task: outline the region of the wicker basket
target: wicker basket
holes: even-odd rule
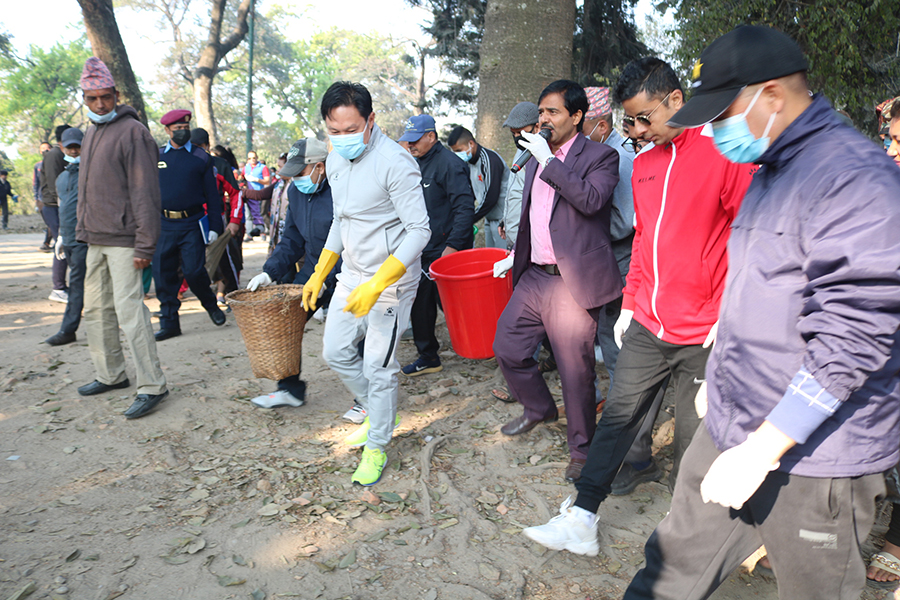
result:
[[[301,302],[303,286],[291,284],[261,287],[255,291],[240,289],[226,295],[227,304],[231,307],[245,343],[253,372],[256,378],[267,378],[275,381],[300,373],[302,338],[307,316]]]

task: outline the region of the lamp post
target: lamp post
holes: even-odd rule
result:
[[[254,34],[255,0],[251,0],[248,18],[249,51],[248,70],[247,100],[246,135],[246,153],[249,153],[253,148],[252,142],[253,134],[253,67],[254,45]]]

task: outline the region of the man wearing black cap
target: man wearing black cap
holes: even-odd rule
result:
[[[324,143],[314,138],[296,141],[289,150],[287,160],[278,175],[286,180],[289,206],[282,235],[272,254],[264,264],[262,272],[251,279],[246,288],[252,290],[283,280],[301,285],[305,284],[313,273],[324,247],[333,219],[333,203],[331,189],[326,178],[325,163],[328,152]],[[279,380],[277,391],[251,399],[254,404],[263,408],[274,408],[284,406],[301,407],[305,402],[306,383],[299,378],[299,373]],[[318,307],[327,307],[334,292],[337,273],[341,270],[338,263],[327,276],[318,303]],[[301,260],[305,261],[299,273],[295,276],[295,265]]]
[[[69,289],[68,300],[62,323],[58,332],[44,341],[48,345],[57,346],[74,342],[81,319],[84,300],[84,282],[86,271],[87,244],[76,239],[78,191],[81,146],[83,139],[83,132],[78,128],[69,128],[63,132],[60,142],[67,166],[58,177],[56,183],[58,204],[59,228],[54,252],[56,257],[67,262],[69,273]]]
[[[181,304],[177,294],[181,283],[178,273],[179,264],[190,287],[216,326],[225,324],[225,315],[217,305],[215,295],[210,288],[211,282],[205,267],[205,247],[223,233],[222,204],[217,188],[212,158],[202,149],[191,144],[190,118],[192,112],[185,110],[174,110],[165,114],[160,121],[171,139],[159,152],[159,178],[162,208],[162,227],[152,264],[157,296],[160,302],[160,328],[155,334],[156,341],[161,341],[181,335],[178,311]]]
[[[760,164],[734,223],[728,247],[729,266],[718,335],[696,403],[705,418],[686,453],[670,511],[646,544],[647,566],[636,575],[624,598],[706,598],[752,552],[764,543],[777,578],[780,599],[857,599],[866,579],[859,546],[873,523],[876,500],[886,492],[882,472],[898,462],[897,432],[900,421],[900,205],[896,200],[900,173],[878,147],[839,120],[825,98],[808,92],[805,57],[792,39],[770,28],[742,26],[716,40],[703,52],[694,69],[694,97],[670,120],[679,126],[696,127],[712,120],[716,146],[730,161]]]
[[[409,118],[404,132],[399,141],[408,143],[408,150],[418,163],[422,178],[422,185],[431,233],[430,241],[422,253],[422,271],[415,300],[412,306],[411,317],[414,341],[419,355],[415,361],[403,367],[401,372],[410,377],[441,371],[443,367],[438,354],[439,346],[435,331],[439,300],[437,288],[429,273],[431,263],[441,257],[458,251],[473,248],[473,220],[475,199],[470,185],[468,168],[437,139],[434,119],[428,115],[418,115]]]

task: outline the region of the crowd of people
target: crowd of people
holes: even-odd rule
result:
[[[845,123],[824,97],[809,90],[806,59],[794,41],[770,28],[743,26],[709,44],[694,66],[689,100],[672,66],[654,57],[629,62],[613,88],[585,88],[565,79],[549,83],[536,100],[511,107],[505,123],[518,149],[512,170],[466,128],[456,127],[442,144],[432,115],[412,115],[397,142],[379,128],[368,89],[358,83],[336,81],[320,100],[330,149],[315,137],[297,140],[271,170],[251,151],[243,167],[202,129],[191,130],[189,110],[171,110],[160,120],[170,140],[160,149],[129,106],[120,104],[112,75],[98,58],[87,59],[81,81],[91,126],[85,131],[62,127],[40,166],[42,211],[55,239],[54,292],[68,293],[62,329],[48,343],[73,342],[82,312],[97,379],[77,390],[84,396],[130,387],[117,329],[122,328],[134,354],[137,394],[125,417],[142,418],[169,395],[155,345],[179,334],[179,290],[185,281],[217,327],[225,322],[221,295],[240,287],[242,238],[269,235],[269,257],[247,288],[299,282],[307,314],[324,313],[323,357],[354,399],[344,418],[359,425],[343,442],[363,450],[351,481],[367,487],[381,480],[393,431],[398,424],[399,376],[422,376],[442,370],[435,325],[441,301],[428,267],[438,258],[474,247],[474,225],[483,221],[486,245],[510,251],[494,265],[494,277],[512,277],[513,293],[497,324],[494,351],[506,385],[492,392],[500,400],[522,404],[523,413],[501,427],[504,436],[519,436],[565,413],[569,460],[564,476],[578,490],[548,523],[524,529],[524,535],[548,548],[592,556],[599,552],[597,511],[606,498],[664,476],[651,454],[650,435],[668,387],[674,402],[674,463],[666,482],[673,493],[671,510],[646,542],[645,561],[624,598],[703,599],[763,544],[782,599],[856,598],[865,583],[895,587],[900,577],[900,510],[893,516],[886,544],[867,568],[859,551],[886,491],[885,474],[900,462],[900,203],[900,99],[885,109],[889,155]],[[299,372],[277,382],[277,390],[252,400],[260,408],[304,405],[306,389]],[[160,304],[160,329],[153,333],[142,272],[150,266]],[[396,358],[399,339],[410,325],[418,357],[402,367]],[[542,373],[558,368],[564,404],[556,405]],[[600,355],[611,378],[605,399],[599,392],[595,364]],[[625,111],[621,125],[613,119],[613,102]]]

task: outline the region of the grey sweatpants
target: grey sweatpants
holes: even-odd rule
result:
[[[343,310],[348,296],[352,290],[339,280],[327,314],[323,339],[323,358],[339,376],[344,384],[366,410],[370,423],[366,447],[383,450],[392,437],[397,409],[399,384],[398,375],[400,368],[396,355],[400,338],[409,320],[417,289],[415,285],[392,285],[383,292],[368,314],[360,318]],[[358,343],[365,338],[363,358],[359,356]]]
[[[880,474],[834,479],[795,476],[776,471],[770,473],[757,491],[738,511],[713,503],[705,504],[700,497],[700,484],[714,460],[720,455],[705,426],[700,426],[684,456],[669,513],[652,534],[645,547],[646,565],[635,577],[624,595],[624,600],[698,600],[707,598],[746,558],[764,544],[777,578],[779,595],[782,600],[857,600],[865,584],[866,568],[860,553],[860,546],[873,524],[877,497],[885,495],[884,475]]]

